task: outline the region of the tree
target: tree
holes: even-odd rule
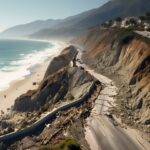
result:
[[[108,26],[112,26],[113,22],[114,21],[110,20],[108,22]]]
[[[140,16],[139,18],[143,21],[147,20],[146,19],[146,16]]]
[[[120,17],[118,17],[115,19],[117,22],[121,22],[122,20],[122,18]]]
[[[149,17],[150,17],[150,12],[146,12],[146,16]]]
[[[150,12],[147,12],[146,15],[146,20],[149,20],[150,22]]]
[[[137,21],[135,19],[131,18],[129,22],[130,22],[131,25],[137,25]]]

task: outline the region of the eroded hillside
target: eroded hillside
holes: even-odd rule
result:
[[[102,86],[99,82],[81,67],[77,67],[75,59],[78,52],[72,45],[63,50],[61,54],[53,59],[49,66],[47,70],[44,78],[37,89],[33,91],[29,91],[17,98],[13,107],[12,113],[2,117],[1,119],[0,134],[0,148],[5,149],[9,148],[10,149],[60,149],[62,144],[65,149],[69,147],[73,147],[80,150],[82,144],[82,149],[88,149],[88,145],[85,139],[84,134],[84,127],[86,118],[90,115],[91,109],[93,108],[93,104],[98,96]]]
[[[115,80],[118,87],[120,91],[117,97],[117,109],[111,110],[122,118],[122,122],[135,127],[139,129],[148,133],[150,130],[150,70],[150,39],[141,36],[135,33],[129,29],[105,29],[95,28],[90,30],[88,34],[76,40],[75,43],[81,46],[84,50],[83,58],[84,62],[97,71]]]

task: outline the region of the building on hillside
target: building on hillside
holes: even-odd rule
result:
[[[114,21],[114,24],[113,22],[112,27],[121,27],[121,23],[123,22],[118,21]]]
[[[150,30],[150,23],[146,22],[144,24],[144,28],[147,32],[148,31]]]
[[[124,19],[123,20],[121,24],[121,26],[122,28],[135,27],[141,24],[142,21],[140,21],[142,20],[137,17],[128,17]]]

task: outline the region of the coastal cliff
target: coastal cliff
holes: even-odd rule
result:
[[[88,34],[74,40],[73,43],[79,46],[80,51],[79,55],[77,50],[73,45],[66,48],[56,57],[50,62],[44,77],[37,89],[29,91],[16,99],[11,113],[5,116],[1,119],[0,134],[0,148],[7,149],[55,149],[64,145],[67,147],[77,147],[77,149],[89,150],[89,141],[85,140],[86,134],[85,129],[87,122],[93,111],[94,118],[104,118],[116,129],[116,133],[114,135],[118,132],[120,126],[123,127],[127,125],[140,130],[146,135],[149,131],[149,111],[150,101],[149,92],[150,86],[149,82],[150,78],[149,73],[150,65],[149,61],[150,53],[149,48],[150,44],[149,39],[139,35],[131,30],[127,29],[116,29],[118,28],[101,29],[97,27],[90,30]],[[103,114],[95,114],[94,108],[97,108]],[[121,137],[128,139],[127,142],[131,140],[125,133]],[[120,125],[115,117],[121,118],[122,122]],[[114,97],[115,101],[115,104],[110,102]],[[79,58],[82,50],[82,60]],[[93,124],[93,127],[98,127],[97,124]],[[110,78],[104,77],[102,74]],[[109,93],[112,97],[108,97]],[[100,104],[96,103],[100,100]],[[90,121],[88,125],[92,125]],[[99,132],[96,128],[95,132]],[[88,137],[91,138],[92,134]]]
[[[55,57],[50,63],[48,67],[44,77],[42,81],[37,89],[32,91],[31,90],[17,98],[13,107],[13,110],[11,114],[4,117],[1,121],[2,126],[0,126],[0,144],[0,148],[8,149],[42,149],[46,148],[50,149],[58,147],[65,143],[66,147],[71,146],[76,147],[81,150],[80,145],[82,145],[82,149],[90,149],[85,139],[84,134],[84,127],[86,118],[88,117],[93,106],[94,101],[97,98],[102,87],[100,83],[92,76],[81,67],[76,66],[76,57],[78,52],[74,46],[69,46],[62,51],[59,56]]]
[[[88,34],[80,38],[75,40],[74,43],[78,45],[84,49],[83,57],[84,63],[88,64],[92,68],[93,68],[100,73],[105,75],[109,77],[115,81],[119,90],[119,94],[118,94],[116,103],[118,108],[111,111],[122,118],[122,122],[139,129],[139,130],[144,131],[148,133],[150,129],[149,127],[150,123],[150,97],[149,93],[150,87],[150,39],[137,34],[133,31],[129,29],[116,29],[118,28],[101,29],[97,27],[90,30]]]
[[[69,47],[63,50],[59,56],[54,58],[50,64],[46,72],[43,80],[40,85],[38,89],[33,91],[29,91],[25,94],[20,96],[15,102],[13,109],[15,111],[27,112],[41,109],[45,105],[50,104],[48,105],[52,105],[62,100],[67,99],[71,96],[73,100],[76,95],[73,95],[72,92],[74,90],[75,86],[76,88],[81,86],[87,82],[91,82],[93,79],[90,75],[80,68],[76,67],[75,64],[74,60],[75,60],[77,54],[77,50],[72,46]],[[71,64],[71,60],[74,65],[70,66]]]

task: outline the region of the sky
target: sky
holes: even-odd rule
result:
[[[94,8],[96,8],[102,5],[108,1],[109,0],[0,0],[0,25],[1,29],[3,27],[7,28],[15,25],[22,24],[37,20],[54,19],[59,19],[74,15],[85,11]]]

